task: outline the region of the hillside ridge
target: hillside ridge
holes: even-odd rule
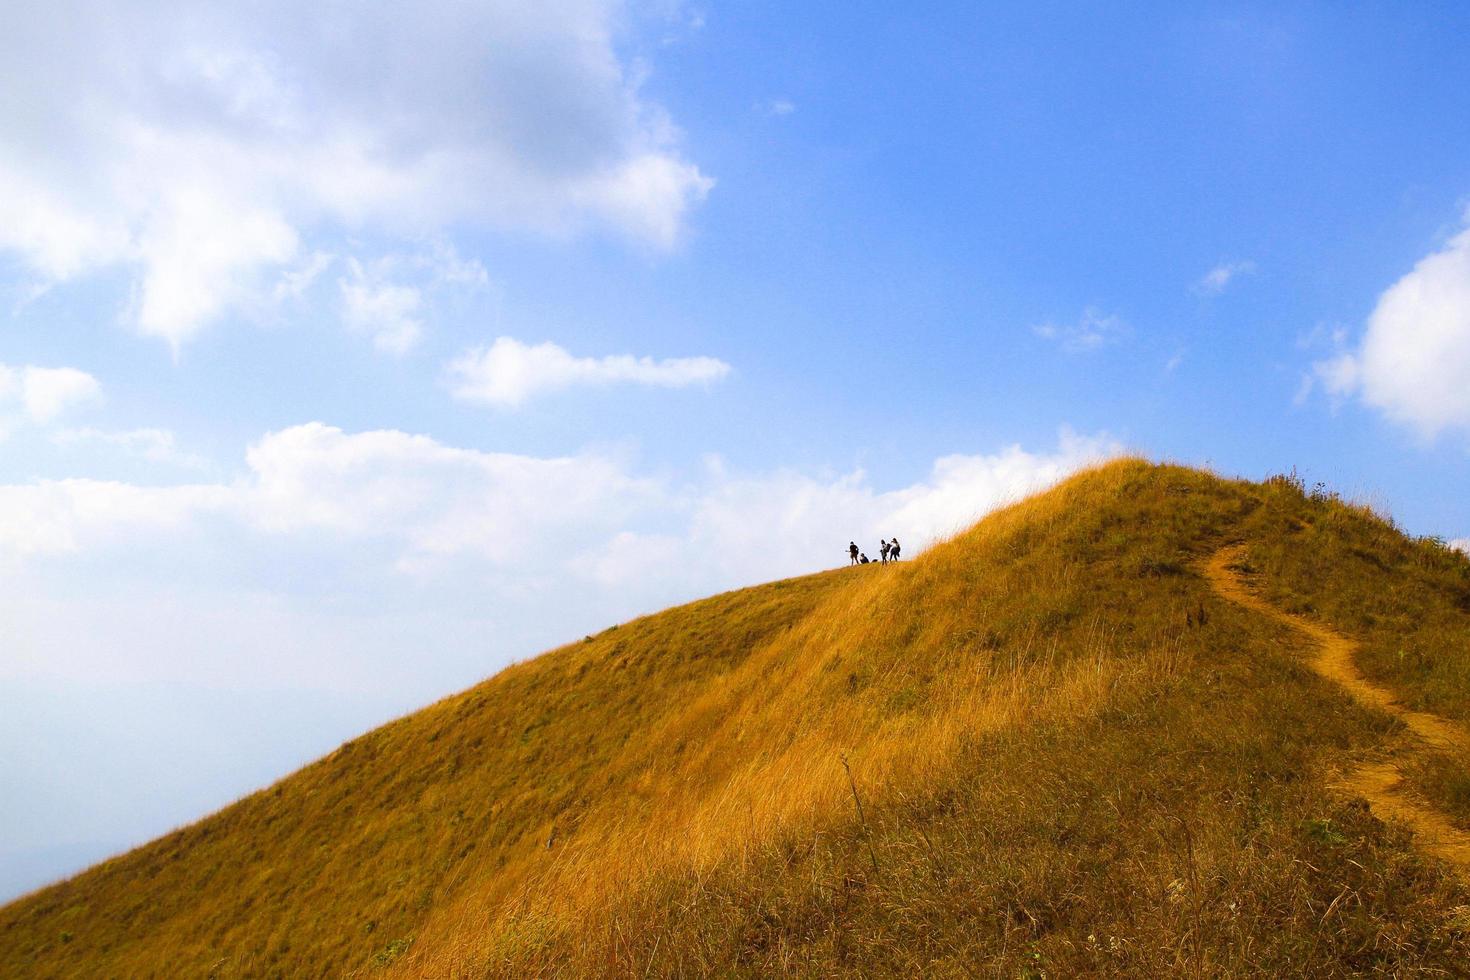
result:
[[[1100,976],[1452,973],[1470,958],[1470,893],[1451,865],[1416,847],[1410,820],[1340,784],[1344,769],[1391,760],[1397,767],[1379,795],[1430,807],[1459,832],[1470,828],[1470,757],[1453,739],[1431,752],[1405,751],[1402,723],[1311,667],[1324,646],[1297,624],[1315,624],[1354,644],[1348,662],[1403,710],[1470,724],[1470,561],[1435,541],[1411,538],[1375,512],[1283,477],[1256,483],[1127,458],[1078,474],[899,564],[845,568],[729,592],[612,627],[503,670],[480,684],[349,741],[325,757],[207,818],[0,909],[0,976],[450,977],[769,975]],[[1218,588],[1206,568],[1231,543],[1251,575],[1246,604]]]

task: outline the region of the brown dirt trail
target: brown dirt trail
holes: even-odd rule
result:
[[[1470,748],[1470,732],[1445,718],[1403,706],[1389,690],[1373,683],[1360,672],[1354,659],[1357,643],[1322,624],[1278,609],[1250,591],[1234,567],[1243,556],[1243,547],[1231,545],[1215,553],[1204,566],[1204,573],[1218,594],[1229,601],[1280,622],[1311,638],[1317,651],[1310,664],[1317,673],[1342,687],[1358,702],[1398,718],[1421,742],[1411,750],[1462,750]],[[1446,815],[1405,792],[1401,787],[1403,776],[1396,762],[1388,761],[1362,764],[1344,778],[1339,786],[1365,798],[1379,819],[1394,819],[1410,827],[1422,848],[1454,865],[1464,875],[1470,878],[1470,835],[1456,828]]]

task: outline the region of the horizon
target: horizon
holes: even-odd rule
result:
[[[1083,12],[1068,4],[947,5],[921,16],[863,4],[838,20],[776,4],[584,3],[359,10],[139,2],[120,8],[81,1],[0,12],[0,277],[8,325],[0,355],[0,561],[8,652],[0,662],[0,902],[207,814],[362,732],[565,641],[703,595],[845,564],[849,539],[876,559],[878,538],[901,537],[905,555],[1093,462],[1128,453],[1255,479],[1291,470],[1389,514],[1410,533],[1469,546],[1470,398],[1470,136],[1462,126],[1470,11],[1221,3]]]

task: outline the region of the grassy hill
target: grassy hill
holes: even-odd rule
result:
[[[417,976],[873,974],[987,976],[1459,973],[1470,960],[1470,893],[1458,867],[1427,852],[1401,823],[1381,820],[1342,781],[1356,764],[1379,759],[1399,765],[1406,795],[1470,829],[1470,757],[1451,749],[1421,752],[1394,713],[1363,706],[1310,668],[1306,634],[1223,596],[1201,569],[1225,545],[1241,546],[1236,572],[1261,599],[1354,638],[1362,672],[1411,708],[1470,723],[1470,561],[1435,541],[1411,540],[1375,514],[1282,477],[1259,485],[1129,459],[1093,470],[997,514],[910,563],[844,569],[729,593],[614,627],[554,651],[346,744],[327,757],[202,821],[0,909],[0,976]]]

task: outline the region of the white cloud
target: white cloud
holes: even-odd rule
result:
[[[1076,324],[1060,325],[1048,322],[1032,328],[1034,334],[1043,339],[1057,343],[1063,350],[1072,353],[1092,351],[1106,345],[1118,342],[1131,333],[1131,328],[1119,316],[1106,314],[1090,306],[1083,313]]]
[[[106,481],[74,479],[0,487],[0,559],[73,552],[109,543],[137,532],[179,531],[215,519],[244,531],[266,535],[326,534],[340,543],[382,542],[394,568],[416,567],[424,561],[466,554],[495,565],[519,562],[530,549],[561,539],[573,528],[585,535],[626,517],[630,507],[647,507],[663,494],[652,482],[627,474],[620,462],[600,456],[542,458],[451,448],[429,438],[390,430],[350,434],[316,422],[270,433],[247,449],[248,478],[238,482],[149,487]]]
[[[22,385],[22,399],[27,415],[37,422],[49,422],[75,405],[99,400],[102,387],[91,374],[72,368],[48,368],[26,367],[23,372]]]
[[[962,529],[987,512],[1120,450],[1112,439],[1063,434],[1055,450],[1037,453],[1013,446],[993,454],[944,456],[924,480],[892,491],[875,490],[862,470],[826,478],[790,470],[734,475],[715,458],[692,484],[636,473],[626,460],[597,453],[545,458],[451,447],[425,436],[389,430],[350,434],[316,422],[268,434],[247,449],[245,475],[237,480],[156,487],[77,479],[0,486],[0,560],[13,572],[37,560],[91,555],[94,572],[121,585],[162,574],[171,588],[234,587],[242,556],[258,551],[270,568],[315,567],[321,583],[382,575],[371,592],[353,585],[354,600],[377,609],[402,587],[403,578],[470,589],[475,602],[494,602],[494,587],[527,603],[525,617],[543,603],[547,622],[519,624],[534,632],[559,622],[549,610],[590,588],[622,611],[839,563],[847,540],[899,536],[912,556],[930,542]],[[166,556],[149,573],[139,568],[158,556]],[[219,565],[210,556],[227,553],[234,559]],[[276,571],[273,588],[290,588]]]
[[[1241,276],[1253,274],[1256,270],[1256,265],[1251,259],[1221,263],[1210,270],[1194,285],[1195,292],[1201,295],[1211,296],[1221,294],[1232,281]]]
[[[317,251],[302,257],[297,264],[282,271],[272,290],[272,302],[279,304],[289,300],[298,300],[306,294],[335,260],[335,255],[322,251]]]
[[[1458,538],[1448,541],[1448,547],[1470,556],[1470,538]]]
[[[475,290],[488,286],[490,279],[487,270],[478,260],[462,258],[450,243],[439,241],[416,251],[391,253],[370,261],[349,256],[345,261],[346,274],[337,279],[342,320],[351,331],[370,337],[378,350],[395,355],[405,354],[420,342],[433,295],[449,290]],[[292,295],[301,293],[333,259],[327,255],[306,264],[289,284]],[[278,295],[285,283],[277,285]]]
[[[367,272],[358,260],[352,258],[349,262],[350,277],[339,279],[344,320],[349,328],[369,335],[379,350],[395,354],[404,354],[417,343],[421,335],[423,325],[419,314],[422,303],[421,291],[416,287],[385,281]]]
[[[936,460],[927,479],[895,490],[877,491],[862,470],[827,479],[788,470],[747,475],[730,475],[718,460],[712,460],[707,481],[689,500],[690,522],[682,538],[681,568],[699,580],[721,585],[806,572],[844,560],[847,541],[856,540],[874,558],[879,538],[899,537],[908,556],[971,525],[990,511],[1043,488],[1082,467],[1120,453],[1123,447],[1106,435],[1082,437],[1064,430],[1054,451],[1037,453],[1013,446],[989,455],[951,455]],[[627,540],[616,543],[623,551],[632,548]]]
[[[1033,453],[1016,444],[992,455],[950,455],[936,461],[928,481],[885,496],[884,500],[897,506],[885,519],[921,545],[963,530],[994,508],[1017,501],[1056,482],[1083,467],[1122,454],[1123,446],[1107,435],[1082,436],[1065,429],[1061,433],[1055,451]]]
[[[633,384],[675,388],[716,381],[726,377],[731,369],[727,363],[707,356],[661,359],[623,355],[577,358],[555,343],[526,344],[511,337],[500,337],[488,348],[468,350],[448,365],[452,394],[460,400],[504,407],[517,407],[535,395],[582,385]]]
[[[110,447],[124,454],[150,462],[175,465],[191,469],[208,469],[210,464],[203,458],[180,450],[177,446],[175,435],[170,431],[157,428],[144,428],[121,431],[112,431],[93,428],[61,429],[50,437],[56,445],[68,447],[83,446],[97,446]]]
[[[0,249],[16,253],[33,275],[54,283],[113,267],[127,270],[135,287],[129,314],[138,330],[178,346],[212,320],[270,298],[284,273],[315,253],[314,235],[369,231],[414,239],[455,222],[562,235],[606,227],[658,248],[671,247],[713,182],[680,154],[678,129],[640,90],[640,75],[621,61],[613,44],[622,6],[615,0],[549,0],[545,4],[472,4],[432,0],[412,8],[359,4],[348,9],[270,0],[262,4],[139,2],[122,8],[96,0],[61,0],[47,4],[9,4],[0,16]]]
[[[439,241],[427,253],[414,257],[413,261],[422,268],[429,269],[434,285],[452,285],[466,287],[482,287],[488,285],[490,280],[487,270],[479,260],[462,258],[450,243]]]
[[[713,458],[694,481],[641,474],[625,459],[594,452],[548,458],[466,449],[398,431],[347,432],[314,422],[268,434],[248,448],[245,472],[237,479],[159,487],[79,478],[0,486],[0,560],[16,610],[28,610],[10,636],[0,675],[201,683],[249,688],[309,684],[344,690],[413,688],[426,697],[466,683],[508,659],[633,615],[737,586],[841,565],[849,538],[875,555],[878,538],[900,537],[910,557],[996,508],[1120,450],[1112,439],[1064,434],[1054,449],[1038,453],[1013,446],[992,454],[945,456],[916,484],[878,491],[862,471],[826,477],[790,470],[735,475]],[[210,636],[228,620],[232,639],[223,646]],[[410,623],[415,639],[410,661],[402,644]]]
[[[253,479],[234,494],[242,514],[266,531],[326,530],[354,537],[374,537],[395,543],[397,561],[409,562],[468,553],[493,563],[516,564],[530,551],[579,527],[583,533],[626,517],[630,507],[650,504],[660,497],[655,485],[626,473],[618,462],[598,455],[546,458],[452,448],[427,437],[382,430],[352,435],[315,422],[270,434],[251,447],[246,456]]]
[[[1314,373],[1331,393],[1341,396],[1356,394],[1368,405],[1430,438],[1447,429],[1470,430],[1470,284],[1470,230],[1465,230],[1424,259],[1380,296],[1357,346],[1314,365]]]
[[[0,414],[9,405],[28,421],[40,424],[49,423],[61,415],[79,406],[100,400],[102,391],[100,383],[89,373],[73,368],[46,368],[33,366],[13,367],[0,364]]]
[[[25,559],[37,556],[63,554],[169,530],[177,530],[200,513],[223,506],[231,497],[228,488],[206,486],[146,487],[111,481],[69,479],[32,484],[0,486],[0,559]]]
[[[790,115],[795,112],[797,107],[794,102],[787,98],[781,97],[757,103],[756,108],[758,112],[773,117],[781,117]]]
[[[298,234],[282,215],[272,209],[237,200],[213,190],[186,188],[172,191],[156,202],[155,209],[135,238],[136,255],[143,268],[134,313],[139,331],[166,340],[174,349],[200,325],[214,319],[227,308],[240,305],[259,288],[260,267],[279,266],[297,255]]]

